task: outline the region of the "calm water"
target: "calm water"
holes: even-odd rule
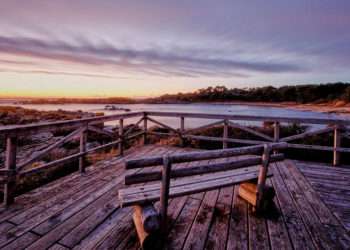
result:
[[[321,113],[317,112],[296,110],[284,108],[267,107],[244,105],[214,104],[127,104],[123,105],[114,105],[117,107],[130,109],[132,111],[153,111],[176,112],[223,114],[251,115],[264,116],[289,117],[314,118],[335,118],[340,116],[332,114]],[[56,110],[60,109],[72,111],[81,110],[91,112],[103,112],[107,115],[111,114],[126,113],[123,111],[110,111],[104,110],[104,104],[75,104],[53,105],[15,105],[27,108],[31,108],[39,110]],[[213,121],[214,120],[198,119],[186,119],[186,127],[193,127],[203,125]],[[179,119],[177,118],[157,117],[158,120],[174,127],[179,127]],[[126,124],[134,122],[140,118],[134,119],[126,119]],[[116,122],[112,122],[108,123],[113,126]],[[2,103],[1,105],[10,105]]]

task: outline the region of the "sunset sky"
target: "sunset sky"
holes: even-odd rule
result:
[[[213,85],[225,85],[229,87],[250,87],[271,84],[277,86],[290,84],[350,81],[350,0],[271,0],[267,1],[255,0],[246,1],[228,0],[215,1],[165,0],[112,1],[108,0],[80,0],[34,1],[0,0],[0,97],[24,96],[47,97],[60,96],[69,97],[148,96],[192,90]]]

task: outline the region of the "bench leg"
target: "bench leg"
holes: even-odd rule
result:
[[[162,179],[162,185],[161,190],[160,203],[161,227],[162,241],[163,245],[165,244],[167,236],[167,226],[168,228],[167,221],[167,214],[168,204],[169,194],[170,180],[171,164],[170,160],[168,156],[164,156],[163,160]]]
[[[264,149],[262,157],[262,164],[260,167],[257,185],[256,210],[258,212],[261,210],[264,196],[264,192],[266,180],[267,172],[268,174],[268,169],[270,158],[271,148],[269,145],[265,144],[264,147]]]

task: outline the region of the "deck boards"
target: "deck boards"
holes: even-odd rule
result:
[[[236,195],[237,187],[230,187],[172,199],[169,205],[169,224],[168,249],[317,249],[321,248],[340,249],[350,249],[350,169],[328,167],[313,163],[307,163],[288,160],[270,165],[274,176],[267,182],[276,189],[275,212],[262,218],[252,215],[248,204]],[[120,208],[117,193],[122,186],[126,172],[123,164],[125,159],[183,151],[188,149],[149,145],[129,150],[124,157],[103,161],[87,169],[87,173],[83,175],[75,173],[55,181],[17,198],[15,204],[8,209],[0,208],[0,249],[138,249],[138,242],[131,215],[133,208]],[[133,171],[152,171],[157,167]]]

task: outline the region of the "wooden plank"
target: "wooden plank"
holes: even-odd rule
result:
[[[200,135],[184,135],[182,136],[189,139],[198,140],[208,141],[212,141],[223,142],[221,141],[236,143],[243,144],[254,145],[266,143],[266,141],[251,140],[245,139],[236,139],[230,138],[224,139],[221,137],[200,136],[198,136]]]
[[[275,140],[271,137],[260,132],[245,126],[241,125],[240,124],[229,121],[228,123],[230,127],[237,128],[254,135],[258,137],[259,137],[271,142]]]
[[[262,163],[261,157],[257,156],[252,156],[246,159],[238,160],[232,160],[228,162],[224,162],[206,165],[202,165],[191,167],[175,169],[170,174],[170,178],[176,178],[183,177],[213,173],[232,170],[238,169],[251,166],[254,166]],[[151,181],[156,181],[161,179],[162,175],[162,171],[151,171],[153,172],[132,174],[126,175],[125,180],[125,184],[128,185],[146,182]],[[271,162],[279,161],[284,159],[284,154],[277,154],[272,156],[271,157]]]
[[[238,195],[238,186],[235,186],[235,193],[232,205],[231,217],[229,225],[229,229],[227,243],[227,249],[248,249],[248,204],[242,199]]]
[[[305,227],[302,219],[299,214],[291,195],[284,182],[282,177],[277,169],[279,164],[272,164],[274,165],[270,168],[274,174],[274,176],[271,180],[276,192],[276,199],[280,207],[280,212],[284,222],[287,228],[291,241],[293,245],[294,249],[315,249],[313,242],[308,232]]]
[[[251,211],[248,213],[249,241],[249,249],[269,249],[269,245],[270,245],[269,241],[269,237],[268,235],[266,222],[264,218],[262,217],[258,217],[253,215]],[[248,203],[248,207],[251,207],[250,203],[249,205]]]
[[[216,121],[212,123],[207,124],[199,127],[189,129],[184,131],[183,133],[188,134],[198,131],[204,130],[206,129],[220,125],[224,123],[224,120],[219,120],[221,121]],[[183,119],[185,118],[183,117],[182,117]]]
[[[149,117],[147,119],[152,122],[160,126],[170,130],[171,131],[172,131],[178,134],[180,133],[179,131],[161,122],[155,120]]]
[[[39,223],[42,223],[37,227],[32,230],[34,230],[41,234],[44,234],[54,227],[61,223],[75,213],[88,204],[96,199],[96,195],[102,195],[104,191],[105,193],[109,188],[113,189],[113,186],[107,186],[100,188],[95,181],[91,180],[89,184],[90,188],[93,188],[98,191],[93,191],[91,196],[88,191],[90,190],[82,188],[81,193],[86,193],[82,196],[80,193],[80,197],[86,196],[82,202],[79,198],[72,196],[70,198],[70,202],[68,204],[62,203],[58,203],[48,210],[39,214],[38,215],[26,220],[24,225],[22,222],[20,229],[12,233],[13,237],[21,236],[23,233],[23,231],[31,229]],[[120,184],[122,182],[123,176],[118,176],[121,174],[116,171],[117,180],[113,180],[111,183],[114,181]],[[74,206],[69,206],[69,205],[74,202]],[[92,181],[95,185],[90,185]],[[58,215],[55,214],[60,211]],[[22,221],[24,218],[22,214],[22,216]],[[62,205],[64,209],[62,211]],[[122,171],[122,168],[119,169]]]
[[[332,127],[325,127],[327,128],[318,129],[304,132],[299,134],[286,137],[280,139],[280,141],[287,142],[294,140],[301,139],[302,139],[309,136],[316,135],[324,133],[329,133],[327,132],[333,131],[334,128]]]
[[[172,164],[170,159],[168,155],[165,155],[163,159],[163,167],[161,176],[162,176],[161,186],[160,195],[160,206],[161,226],[161,233],[165,236],[166,236],[167,228],[167,213],[169,196],[170,180],[171,164]]]
[[[213,249],[222,250],[226,249],[226,246],[230,221],[231,208],[234,189],[233,187],[227,187],[221,189],[214,209],[214,213],[213,220],[206,242],[205,249]]]
[[[180,117],[191,118],[214,119],[221,119],[249,121],[265,121],[285,123],[290,123],[313,124],[337,124],[347,126],[345,125],[350,125],[350,121],[346,119],[340,119],[342,118],[335,119],[313,118],[303,118],[287,117],[265,116],[238,115],[211,114],[202,113],[168,112],[159,112],[153,111],[151,112],[147,112],[148,115],[162,117],[166,116],[167,117]]]
[[[49,250],[68,250],[70,249],[66,247],[57,243],[55,244],[48,249]]]
[[[79,152],[81,153],[85,153],[87,149],[86,147],[87,139],[87,129],[85,129],[81,131],[80,138],[80,143]],[[79,172],[81,173],[85,173],[85,163],[86,159],[85,155],[83,155],[79,157]]]
[[[293,249],[286,225],[284,219],[282,215],[274,214],[271,213],[278,213],[278,211],[270,211],[269,212],[273,218],[269,219],[266,220],[267,224],[268,232],[270,241],[271,249],[277,249],[275,250],[284,249]],[[282,211],[281,210],[281,209],[276,196],[275,198],[274,196],[274,203],[276,207],[276,210]],[[272,183],[270,178],[268,181],[267,179],[267,185],[272,186]]]
[[[0,135],[6,134],[11,135],[26,135],[33,134],[41,132],[47,132],[54,131],[58,129],[69,129],[78,128],[82,126],[87,124],[92,125],[104,122],[135,117],[143,115],[143,112],[130,112],[128,113],[103,116],[99,116],[88,118],[76,119],[64,121],[51,122],[47,122],[37,123],[25,125],[16,125],[4,126],[0,128]]]
[[[26,249],[26,247],[27,247],[38,239],[39,239],[39,236],[31,232],[27,232],[20,238],[8,244],[1,247],[1,249],[11,250]]]
[[[195,218],[201,203],[201,200],[190,198],[188,198],[185,204],[172,229],[169,233],[169,235],[167,241],[167,248],[170,249],[182,249],[186,238],[193,222]]]
[[[184,181],[182,180],[172,182],[169,196],[171,198],[194,193],[208,191],[218,188],[232,185],[237,184],[244,181],[253,180],[257,178],[259,173],[258,172],[257,167],[249,167],[230,171],[226,171],[222,173],[210,174],[212,175],[198,177],[198,178],[193,177],[189,180]],[[127,206],[135,204],[139,202],[150,202],[159,200],[160,193],[158,184],[144,186],[142,190],[136,188],[119,190],[119,197],[123,205]]]
[[[334,129],[334,133],[333,135],[334,139],[333,148],[334,146],[333,155],[333,166],[338,166],[340,163],[340,152],[336,150],[340,147],[341,147],[341,132],[339,128],[337,127],[335,127]]]
[[[17,169],[17,171],[19,171],[24,168],[24,167],[41,159],[46,156],[50,152],[54,149],[61,146],[76,136],[80,134],[83,130],[82,128],[79,128],[63,138],[46,148],[45,149],[33,154],[33,156],[29,159],[23,162],[18,164]]]
[[[199,210],[195,219],[193,223],[190,231],[187,237],[183,249],[203,249],[205,245],[208,234],[212,220],[214,215],[215,205],[219,194],[219,190],[214,190],[206,193],[200,206]]]
[[[130,229],[133,227],[131,218],[132,212],[132,207],[128,208],[125,208],[117,210],[113,213],[101,224],[75,246],[74,247],[75,250],[79,250],[92,249],[100,244],[109,237],[116,239],[116,237],[120,237],[122,229],[121,224],[124,218],[125,220],[127,217],[130,225]]]
[[[187,197],[180,197],[175,199],[169,200],[168,211],[168,232],[181,211],[187,199]],[[113,248],[120,249],[139,249],[139,242],[138,242],[136,233],[134,229],[131,229],[123,241],[116,247],[113,244]],[[174,153],[174,148],[170,149],[167,149],[169,150],[163,153],[167,154]],[[160,207],[160,203],[156,201],[155,206],[158,210]],[[174,166],[175,169],[179,167],[184,167],[180,164],[182,166]],[[147,169],[143,169],[143,171],[147,171]],[[184,164],[188,166],[188,163]]]
[[[103,165],[102,162],[88,168],[83,179],[77,172],[56,180],[30,192],[18,197],[15,204],[1,212],[0,222],[11,218],[21,213],[28,213],[35,208],[37,212],[42,211],[49,208],[48,202],[55,205],[60,199],[66,201],[68,196],[80,190],[85,190],[84,184],[88,184],[91,182],[96,182],[99,178],[102,179],[106,175],[112,177],[119,172],[115,170],[116,168],[122,170],[122,158],[116,158],[110,163],[114,163],[111,165]],[[152,153],[154,150],[158,150],[154,147],[147,147],[144,149],[137,149],[137,153],[142,154]],[[66,188],[66,192],[62,193],[62,187]],[[36,213],[32,213],[28,218],[33,217]],[[95,166],[98,166],[98,171],[94,171]],[[133,157],[132,153],[125,158]]]
[[[6,139],[5,163],[5,169],[11,171],[15,171],[16,169],[16,164],[17,144],[17,137],[13,137],[7,136]],[[4,184],[3,189],[3,203],[4,207],[6,207],[13,203],[15,198],[16,185],[16,181],[14,178],[12,181],[8,181]]]
[[[82,210],[78,213],[66,220],[46,234],[28,248],[29,249],[44,249],[48,247],[59,240],[72,230],[83,221],[89,217],[93,212],[106,205],[111,203],[117,194],[118,186],[113,185],[107,193],[98,198],[96,197],[93,202],[88,205],[84,205]]]
[[[284,181],[287,187],[291,193],[294,201],[299,212],[304,222],[307,229],[312,237],[313,241],[318,247],[327,248],[343,248],[342,243],[339,239],[335,239],[332,237],[336,236],[336,238],[340,237],[342,240],[342,235],[334,235],[330,232],[325,229],[319,218],[308,201],[304,193],[297,184],[288,170],[284,164],[279,164],[278,170],[279,170]]]
[[[115,248],[119,249],[122,244],[121,249],[125,249],[124,248],[126,241],[131,241],[138,245],[138,241],[131,218],[131,214],[128,214],[123,217],[125,218],[116,223],[115,226],[109,232],[105,232],[105,234],[99,232],[100,238],[97,237],[93,240],[88,240],[90,247],[94,246],[94,249],[108,249]],[[158,147],[156,154],[162,154],[171,152],[178,149],[170,148]],[[77,249],[85,249],[78,246]],[[121,211],[125,211],[124,207]],[[141,170],[146,172],[146,169]],[[86,244],[86,240],[84,245]],[[131,210],[126,210],[129,211]]]
[[[224,121],[223,134],[223,149],[226,149],[228,146],[227,140],[228,138],[228,120],[226,120]]]
[[[254,146],[250,146],[220,150],[200,150],[200,152],[195,152],[174,154],[170,155],[171,160],[174,164],[179,163],[193,161],[206,160],[220,158],[224,158],[243,155],[252,154],[260,154],[263,149],[263,145],[258,145]],[[130,169],[142,167],[147,167],[159,165],[163,165],[163,161],[162,157],[147,157],[145,158],[139,158],[126,161],[126,169]],[[272,143],[268,145],[273,149],[283,149],[288,145],[285,143]]]
[[[118,137],[119,135],[120,141],[118,145],[118,150],[120,155],[122,156],[124,153],[124,142],[123,144],[124,137],[123,139],[124,135],[124,120],[122,119],[120,119],[119,122]]]
[[[111,138],[115,137],[115,134],[109,131],[102,128],[102,129],[95,126],[89,125],[88,128],[89,131],[104,135],[109,137],[113,137]]]

